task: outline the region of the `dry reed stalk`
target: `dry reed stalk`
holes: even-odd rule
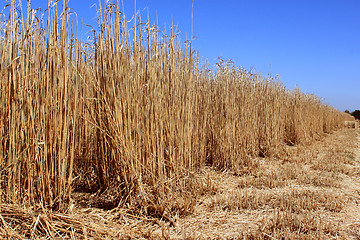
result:
[[[191,174],[206,165],[239,172],[256,167],[251,159],[255,156],[268,156],[282,149],[285,144],[295,144],[307,142],[323,134],[342,127],[348,116],[324,104],[315,96],[302,93],[298,90],[290,91],[275,79],[269,79],[253,74],[221,60],[216,71],[209,70],[201,66],[193,49],[188,46],[182,47],[178,33],[172,27],[169,36],[160,34],[156,27],[151,27],[149,20],[143,28],[141,15],[135,15],[133,42],[124,17],[117,5],[100,5],[98,12],[98,27],[93,31],[91,42],[85,43],[72,28],[71,15],[65,0],[60,15],[55,1],[49,1],[46,18],[32,11],[29,0],[26,13],[16,9],[17,2],[12,0],[9,19],[4,22],[5,35],[0,39],[0,134],[1,202],[33,204],[39,203],[44,207],[63,211],[67,208],[73,191],[112,195],[112,200],[100,206],[112,208],[125,203],[133,204],[144,211],[150,206],[160,206],[168,194],[185,199],[182,206],[168,210],[176,212],[188,207],[190,200],[197,195],[192,184],[178,184],[183,179],[191,178]]]

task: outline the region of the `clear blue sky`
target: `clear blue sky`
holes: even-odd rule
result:
[[[228,59],[232,59],[238,66],[242,66],[246,69],[254,68],[257,72],[267,76],[271,70],[272,75],[279,74],[281,80],[289,90],[297,86],[305,93],[311,93],[323,98],[325,102],[342,111],[360,109],[360,0],[194,0],[194,34],[197,38],[194,43],[194,47],[203,59],[208,59],[211,64],[215,63],[218,56]],[[190,38],[191,24],[191,12],[192,0],[137,0],[137,7],[143,16],[147,16],[145,8],[149,8],[151,22],[155,23],[157,13],[160,26],[169,25],[173,19],[174,24],[178,26],[181,32],[182,39],[185,40],[186,33]],[[95,23],[92,19],[96,14],[95,7],[89,8],[99,0],[69,0],[69,6],[73,8],[85,23]],[[123,0],[128,20],[134,12],[134,0]],[[46,0],[32,0],[32,6],[46,8]]]

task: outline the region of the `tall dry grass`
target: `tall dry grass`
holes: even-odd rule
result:
[[[175,194],[191,201],[192,191],[196,196],[196,187],[189,178],[191,174],[206,165],[232,169],[240,172],[253,166],[252,157],[269,155],[280,152],[284,145],[304,143],[342,126],[349,116],[324,104],[315,96],[301,93],[298,89],[290,91],[275,79],[259,76],[221,60],[215,71],[201,66],[195,52],[187,45],[183,46],[175,28],[170,28],[166,34],[162,33],[147,20],[143,21],[140,15],[135,16],[136,21],[131,35],[124,16],[116,5],[102,5],[98,11],[98,25],[90,42],[84,42],[77,23],[73,23],[70,10],[64,0],[60,11],[55,1],[49,1],[47,12],[42,13],[32,11],[28,0],[27,10],[16,9],[18,1],[12,0],[10,7],[10,12],[1,29],[5,33],[0,40],[0,130],[1,202],[37,204],[56,210],[67,210],[73,191],[80,191],[100,194],[109,193],[113,198],[101,207],[110,208],[129,202],[151,213],[150,205],[161,206],[172,201],[169,197]],[[177,204],[164,206],[171,208],[192,208],[179,200]]]

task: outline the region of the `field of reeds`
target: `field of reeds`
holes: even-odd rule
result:
[[[94,27],[91,39],[83,40],[80,23],[74,22],[66,0],[59,8],[56,1],[49,1],[48,9],[44,12],[31,11],[31,2],[27,1],[27,9],[21,9],[21,4],[14,0],[7,7],[8,13],[1,24],[0,52],[0,201],[4,204],[20,204],[28,208],[67,213],[73,204],[107,210],[127,206],[135,213],[156,216],[191,213],[197,195],[212,188],[196,178],[196,173],[205,167],[212,167],[218,170],[232,170],[236,176],[256,168],[254,158],[282,155],[285,147],[308,143],[320,139],[323,135],[343,127],[346,120],[351,121],[352,117],[325,104],[316,96],[302,93],[299,89],[289,90],[276,79],[253,74],[226,61],[220,60],[215,70],[204,66],[190,42],[182,43],[175,27],[167,29],[166,33],[151,25],[149,20],[139,15],[135,16],[134,26],[129,27],[118,5],[104,4],[98,8],[98,26]]]

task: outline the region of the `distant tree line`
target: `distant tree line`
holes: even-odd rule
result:
[[[356,119],[360,120],[360,110],[356,110],[352,112],[351,112],[348,110],[344,111],[349,114],[350,114],[356,118],[354,119]]]

